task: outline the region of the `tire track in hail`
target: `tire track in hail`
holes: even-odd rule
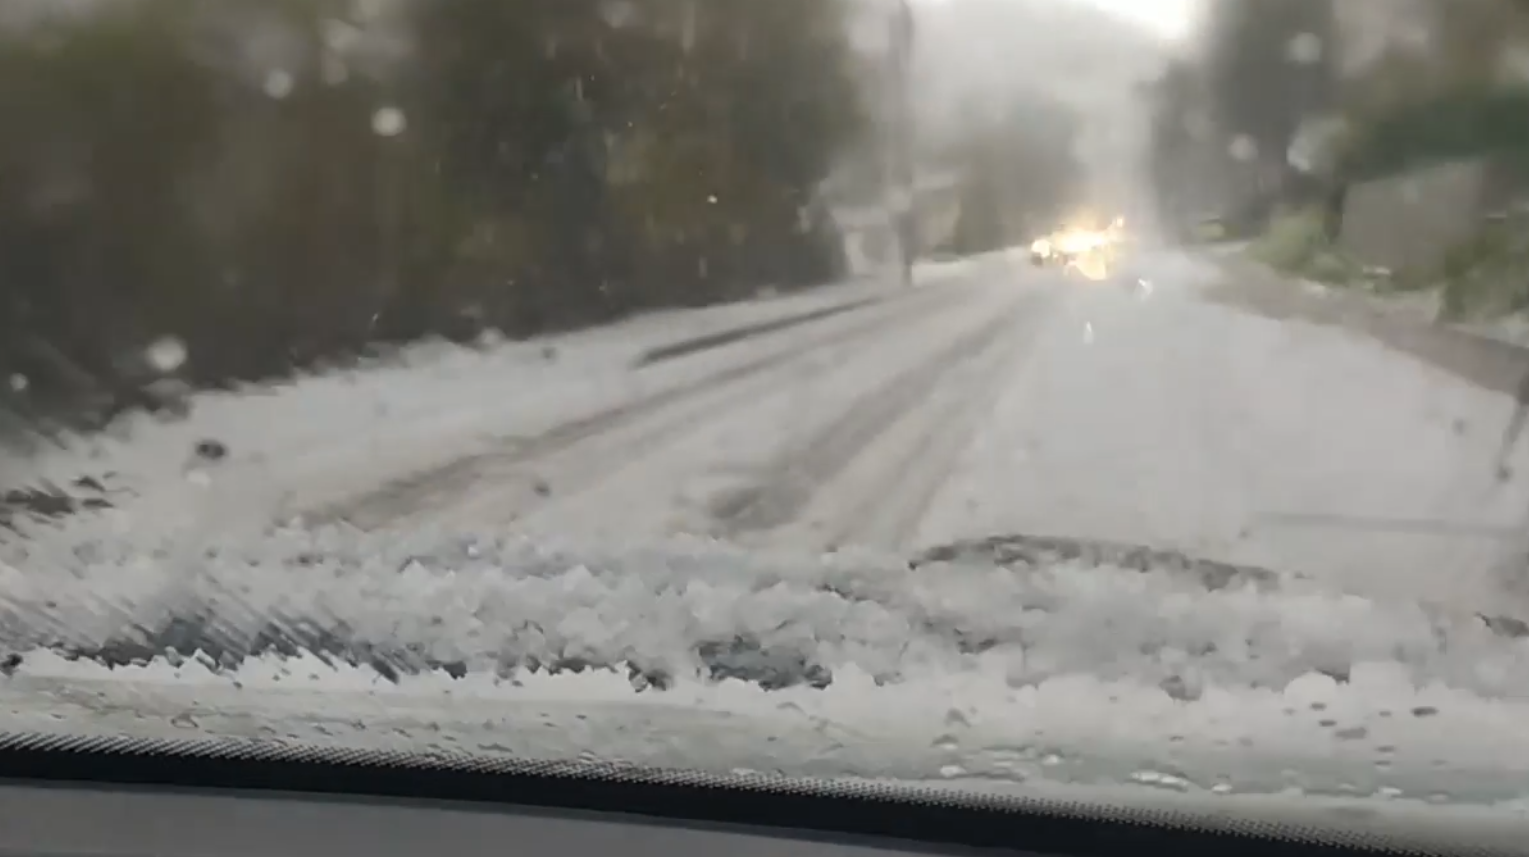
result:
[[[849,511],[832,514],[827,538],[818,537],[821,547],[828,549],[852,544],[901,551],[910,547],[910,538],[955,470],[962,454],[971,444],[1002,393],[1007,375],[1003,369],[1014,365],[1034,344],[1044,318],[1039,299],[1029,302],[1012,332],[969,360],[960,371],[971,372],[974,378],[946,401],[936,396],[925,400],[906,428],[917,433],[892,466],[883,467],[862,489]]]
[[[756,374],[704,396],[694,397],[565,449],[532,460],[497,464],[481,474],[481,490],[472,492],[466,501],[423,511],[424,520],[429,523],[437,514],[479,523],[530,522],[540,516],[576,509],[582,499],[663,449],[675,445],[691,433],[754,402],[780,385],[786,372],[801,374],[820,349],[809,349],[775,367],[776,371]],[[885,325],[868,325],[835,338],[833,356],[845,358],[885,333]],[[958,301],[940,306],[920,317],[920,321],[951,315],[969,308]]]
[[[461,495],[471,491],[486,469],[526,464],[563,451],[610,432],[620,430],[660,412],[795,361],[832,345],[869,337],[916,314],[926,312],[929,304],[949,304],[949,288],[938,291],[920,291],[908,298],[868,307],[887,311],[847,330],[839,329],[679,386],[643,398],[602,409],[527,438],[515,437],[499,440],[495,448],[463,457],[384,483],[381,487],[356,498],[322,506],[300,516],[307,522],[318,525],[344,523],[364,528],[380,526],[435,504],[449,495]]]
[[[794,522],[813,495],[845,470],[868,445],[894,425],[899,418],[928,396],[945,376],[962,363],[979,354],[1012,329],[1024,306],[1016,306],[981,325],[976,331],[937,353],[932,359],[900,375],[854,405],[844,416],[794,449],[788,451],[764,469],[773,476],[755,484],[725,492],[711,502],[712,536],[727,538],[776,530]]]

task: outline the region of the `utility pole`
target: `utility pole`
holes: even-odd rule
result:
[[[912,285],[914,263],[919,252],[919,233],[916,207],[914,167],[914,130],[912,96],[912,68],[915,43],[915,27],[913,11],[909,0],[890,0],[896,5],[891,22],[890,78],[888,138],[886,146],[886,172],[903,285]]]

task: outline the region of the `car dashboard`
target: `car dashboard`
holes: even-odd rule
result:
[[[1381,823],[1380,817],[1300,811],[1282,818],[1203,803],[1196,809],[1001,796],[891,781],[794,779],[761,774],[735,775],[446,754],[302,746],[260,741],[79,738],[0,733],[0,857],[504,857],[680,857],[706,855],[749,857],[900,857],[917,854],[996,854],[1026,857],[1120,857],[1172,852],[1176,857],[1352,855],[1529,855],[1524,825],[1439,824],[1431,817],[1423,827]]]
[[[736,857],[896,857],[929,853],[925,847],[800,839],[770,831],[662,824],[612,813],[494,810],[444,803],[314,799],[310,796],[236,793],[211,794],[147,791],[0,787],[0,855],[7,857],[286,857],[505,857],[508,853],[522,857],[680,857],[684,855],[732,855]]]

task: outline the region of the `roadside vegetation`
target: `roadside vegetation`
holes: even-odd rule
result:
[[[97,0],[67,4],[18,0],[0,20],[0,345],[0,414],[65,415],[77,429],[98,425],[123,408],[156,405],[151,386],[167,369],[148,357],[155,342],[175,343],[174,375],[193,387],[262,379],[433,334],[467,343],[488,329],[519,335],[603,322],[649,308],[704,304],[821,283],[841,274],[843,242],[814,194],[825,177],[868,133],[871,118],[838,1],[826,0],[384,0],[366,3],[331,0]]]
[[[1488,224],[1468,241],[1455,248],[1447,258],[1440,277],[1441,316],[1447,320],[1482,321],[1529,312],[1529,220],[1522,212],[1512,212]]]
[[[1364,273],[1362,266],[1344,254],[1329,233],[1324,212],[1315,206],[1275,212],[1265,232],[1250,245],[1249,254],[1259,261],[1283,272],[1328,284],[1342,284],[1358,282]]]
[[[1494,319],[1529,309],[1529,223],[1521,204],[1529,195],[1529,4],[1514,0],[1433,0],[1416,4],[1416,24],[1429,38],[1383,45],[1362,63],[1346,63],[1343,23],[1332,0],[1231,0],[1216,5],[1205,54],[1180,62],[1157,84],[1153,162],[1167,221],[1181,223],[1186,240],[1243,240],[1252,258],[1300,278],[1387,293],[1436,294],[1441,318],[1456,320]],[[1460,206],[1448,234],[1464,235],[1427,262],[1397,271],[1357,255],[1345,238],[1345,218],[1356,216],[1345,204],[1352,189],[1383,181],[1405,182],[1438,165],[1468,162],[1491,165],[1488,192],[1473,206]],[[1179,188],[1190,175],[1212,175],[1202,196],[1187,199]],[[1394,206],[1400,235],[1404,207]]]

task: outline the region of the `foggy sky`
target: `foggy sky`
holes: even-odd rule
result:
[[[918,54],[916,68],[916,105],[921,127],[926,135],[959,134],[961,122],[973,105],[1000,105],[1018,93],[1039,92],[1072,105],[1084,115],[1086,132],[1080,151],[1100,206],[1138,211],[1143,208],[1139,163],[1145,152],[1145,116],[1137,85],[1156,76],[1176,46],[1161,33],[1075,0],[947,0],[918,3]]]

